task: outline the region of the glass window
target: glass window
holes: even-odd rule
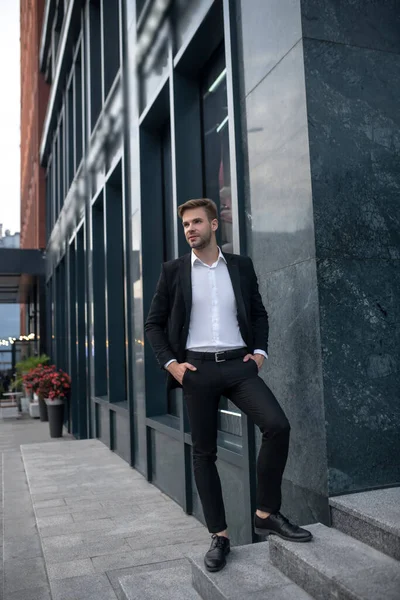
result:
[[[102,81],[101,58],[101,13],[99,0],[90,0],[89,7],[89,28],[90,32],[89,39],[90,87],[91,133],[96,124],[100,114],[102,106]]]
[[[217,204],[219,215],[219,228],[217,232],[217,241],[222,250],[228,252],[233,252],[233,235],[229,142],[227,96],[225,54],[223,43],[215,53],[205,67],[201,83],[203,143],[203,171],[205,196],[211,199]],[[219,429],[230,434],[241,436],[241,412],[226,398],[222,398],[220,403],[219,418]]]
[[[232,218],[231,199],[229,149],[228,117],[225,60],[224,47],[221,46],[206,66],[203,75],[201,86],[202,103],[204,186],[205,196],[217,203],[220,217],[220,225],[217,237],[222,250],[233,252]]]
[[[173,212],[172,175],[171,140],[171,135],[170,120],[164,126],[161,132],[160,140],[161,150],[161,166],[163,213],[162,212],[163,222],[163,260],[166,261],[172,260],[175,256],[174,251],[174,236],[173,229],[175,216]],[[168,413],[173,415],[179,418],[179,407],[178,394],[182,392],[175,389],[168,392]]]
[[[74,120],[73,97],[73,85],[71,84],[67,90],[67,100],[66,104],[67,112],[67,124],[68,129],[67,138],[67,166],[68,170],[67,185],[67,190],[69,190],[74,177]]]
[[[108,0],[103,0],[102,4],[103,16],[104,64],[104,95],[106,99],[120,66],[120,36],[119,23],[120,19],[119,10],[119,1],[111,2]]]
[[[77,171],[81,161],[83,154],[83,101],[82,78],[82,54],[80,50],[79,52],[75,66],[74,80],[75,90],[75,112],[74,116],[75,136],[75,157],[76,161],[75,166],[75,171]]]

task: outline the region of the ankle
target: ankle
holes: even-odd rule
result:
[[[271,513],[262,511],[258,509],[256,511],[256,515],[260,518],[264,519],[269,517]]]
[[[222,531],[214,534],[217,536],[222,537],[229,538],[227,530]]]

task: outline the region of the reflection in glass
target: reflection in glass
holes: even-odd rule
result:
[[[233,249],[232,240],[232,214],[230,178],[228,118],[227,102],[226,73],[224,47],[221,46],[205,68],[201,85],[203,129],[204,181],[205,196],[215,201],[218,207],[220,216],[220,227],[218,233],[218,242],[222,249],[231,253]]]
[[[204,188],[205,196],[215,201],[219,212],[219,228],[217,232],[217,241],[222,250],[228,252],[233,252],[233,234],[229,142],[226,73],[224,46],[221,45],[205,67],[201,83],[203,142]],[[219,429],[241,437],[241,424],[240,411],[226,398],[222,398],[220,403],[219,418]]]

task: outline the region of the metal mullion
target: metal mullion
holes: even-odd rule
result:
[[[89,42],[88,34],[89,24],[89,2],[87,2],[86,7],[82,10],[81,15],[82,43],[81,41],[81,87],[82,130],[82,160],[85,160],[85,155],[90,137],[90,133],[87,129],[90,125],[90,119],[88,111],[90,111],[90,95],[88,87],[90,85],[89,54],[89,50],[87,46]],[[85,105],[88,108],[85,110]]]
[[[87,221],[88,226],[87,241],[87,261],[88,265],[87,272],[87,283],[88,321],[88,349],[89,357],[88,357],[91,375],[93,378],[89,376],[89,395],[88,402],[91,403],[91,398],[95,396],[95,374],[93,353],[94,341],[94,312],[93,269],[94,256],[93,249],[93,205],[91,204],[88,208]]]
[[[232,53],[236,48],[232,30],[234,25],[232,22],[232,7],[229,0],[223,0],[224,30],[227,93],[229,140],[230,168],[231,176],[232,221],[239,226],[233,228],[233,249],[236,254],[241,252],[239,204],[238,198],[239,190],[237,169],[238,171],[239,147],[240,141],[239,130],[240,118],[239,105],[236,94],[238,93],[236,77],[237,66]]]
[[[78,405],[79,419],[79,435],[82,440],[87,436],[88,426],[87,417],[88,419],[87,411],[83,415],[82,407],[82,403],[87,403],[87,363],[85,350],[87,341],[86,328],[86,315],[85,311],[86,297],[85,283],[86,275],[86,269],[85,260],[81,261],[81,255],[85,256],[85,224],[84,221],[76,237],[77,248],[76,259],[76,289],[78,302],[77,303],[77,321],[76,325],[77,337],[77,350],[78,382],[79,380],[78,392],[80,400]],[[80,311],[83,311],[83,324],[79,323],[81,315]],[[84,327],[84,336],[80,335],[81,325]],[[80,299],[83,299],[83,308],[81,305]],[[85,359],[81,361],[81,356]],[[82,338],[83,340],[83,350],[82,347]]]
[[[123,246],[123,268],[124,276],[123,280],[124,292],[124,333],[126,342],[125,347],[126,375],[126,397],[128,402],[128,406],[133,403],[133,375],[132,371],[133,353],[133,342],[132,337],[128,334],[131,330],[131,324],[130,320],[131,310],[130,296],[131,284],[131,275],[129,255],[130,241],[130,228],[128,223],[130,215],[127,190],[126,183],[127,179],[125,155],[123,150],[121,165],[122,193],[122,214]],[[133,429],[130,429],[130,447],[132,447],[132,439]]]
[[[59,215],[60,197],[60,152],[59,133],[59,129],[57,129],[55,142],[56,156],[56,173],[55,178],[56,186],[55,209],[54,220],[54,224],[56,223]]]
[[[67,245],[65,255],[65,262],[66,294],[66,351],[67,355],[66,360],[66,366],[67,372],[71,375],[72,368],[71,367],[71,307],[70,296],[71,292],[70,287],[71,270],[70,257],[70,247],[68,243]]]
[[[60,213],[63,207],[65,199],[65,155],[65,145],[66,147],[65,138],[66,138],[65,131],[65,94],[63,94],[63,106],[61,110],[60,126],[60,184],[61,188],[60,201]]]
[[[84,261],[84,294],[85,316],[85,347],[89,353],[90,351],[90,347],[89,342],[91,341],[93,334],[93,329],[91,323],[91,309],[89,285],[89,255],[88,248],[90,247],[89,243],[91,236],[91,231],[90,212],[91,208],[89,195],[86,192],[85,221],[83,225]],[[86,387],[85,391],[86,397],[86,437],[92,437],[91,406],[91,391],[90,387],[91,381],[91,362],[89,358],[86,362],[86,372],[85,379]]]
[[[173,42],[170,28],[169,33],[168,64],[169,62],[169,87],[170,109],[171,146],[172,181],[172,202],[173,214],[176,215],[178,203],[177,198],[178,198],[176,164],[176,143],[175,96],[173,54]],[[178,242],[178,227],[177,218],[175,217],[173,221],[174,253],[175,258],[179,257]]]
[[[223,0],[224,37],[225,43],[226,69],[229,139],[231,182],[231,191],[233,218],[233,224],[237,224],[233,229],[233,248],[236,253],[244,252],[246,247],[245,240],[244,208],[241,204],[244,200],[243,155],[241,129],[241,111],[240,107],[241,93],[238,53],[238,39],[235,8],[234,4],[228,0]],[[252,516],[256,506],[256,474],[255,469],[256,459],[255,436],[255,428],[253,423],[246,415],[242,414],[242,447],[243,465],[242,474],[246,523],[246,531],[244,543],[249,543],[255,540],[255,536],[252,525]]]
[[[107,189],[108,185],[105,185],[103,195],[103,224],[104,246],[104,277],[105,299],[105,307],[106,341],[106,349],[107,379],[107,392],[108,400],[110,403],[110,375],[109,348],[109,330],[108,307],[109,298],[108,297],[108,276],[107,253]]]
[[[77,154],[76,145],[77,147],[76,132],[76,81],[75,83],[76,77],[76,60],[74,60],[73,73],[72,84],[71,82],[72,88],[72,96],[73,100],[72,102],[73,124],[72,144],[73,148],[73,173],[75,177],[77,169],[77,165],[76,160]]]
[[[77,416],[78,412],[78,365],[77,308],[77,238],[76,234],[69,246],[70,266],[70,292],[69,296],[70,308],[70,336],[71,340],[70,357],[70,373],[72,381],[71,402],[70,417],[72,421],[72,433],[75,435],[78,431],[78,426],[79,420]]]
[[[175,92],[173,50],[173,37],[171,28],[169,28],[169,46],[168,50],[169,78],[170,115],[171,143],[171,166],[172,172],[171,176],[172,184],[172,209],[174,217],[172,227],[174,255],[176,259],[179,255],[178,236],[178,226],[177,213],[178,199],[177,166],[176,161],[177,159],[176,146]],[[182,456],[182,472],[180,479],[183,483],[182,498],[183,509],[188,514],[192,514],[193,508],[192,473],[191,448],[185,442],[185,434],[188,427],[188,422],[183,400],[183,394],[178,394],[179,410],[179,420],[180,440]]]
[[[103,6],[105,0],[100,0],[100,36],[101,58],[101,83],[102,107],[100,115],[104,107],[105,97],[105,58],[104,53],[105,49],[104,38],[104,11]]]
[[[126,323],[126,335],[128,339],[128,359],[127,363],[128,385],[127,391],[130,439],[130,465],[134,466],[135,462],[134,441],[135,419],[134,409],[135,401],[135,385],[133,365],[135,358],[135,328],[133,320],[134,306],[133,287],[134,279],[132,273],[132,227],[131,182],[130,175],[131,157],[129,127],[129,97],[130,93],[129,86],[129,71],[130,63],[129,58],[128,36],[124,26],[128,27],[126,16],[125,2],[120,0],[120,64],[121,82],[126,116],[124,120],[122,177],[124,192],[123,213],[126,241],[125,261],[126,307],[127,318]]]
[[[53,143],[52,161],[51,176],[51,189],[50,204],[51,202],[50,211],[50,221],[49,240],[53,231],[55,220],[55,213],[56,191],[56,163],[55,144]]]
[[[89,0],[88,0],[82,12],[82,18],[83,22],[82,27],[83,32],[81,48],[81,72],[82,78],[81,82],[82,88],[82,110],[86,104],[85,117],[87,114],[87,118],[83,119],[84,115],[82,114],[83,141],[90,139],[90,131],[86,131],[88,126],[90,130],[91,114],[91,109],[90,102],[86,102],[87,97],[90,101],[90,73],[89,54],[90,54],[89,47],[87,53],[86,50],[90,42],[90,30],[89,32],[90,11]]]

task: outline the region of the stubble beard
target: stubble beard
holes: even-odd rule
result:
[[[205,237],[199,236],[198,239],[192,242],[189,241],[189,244],[192,249],[200,250],[204,250],[206,247],[210,245],[212,236],[212,235],[211,231],[207,237]]]

